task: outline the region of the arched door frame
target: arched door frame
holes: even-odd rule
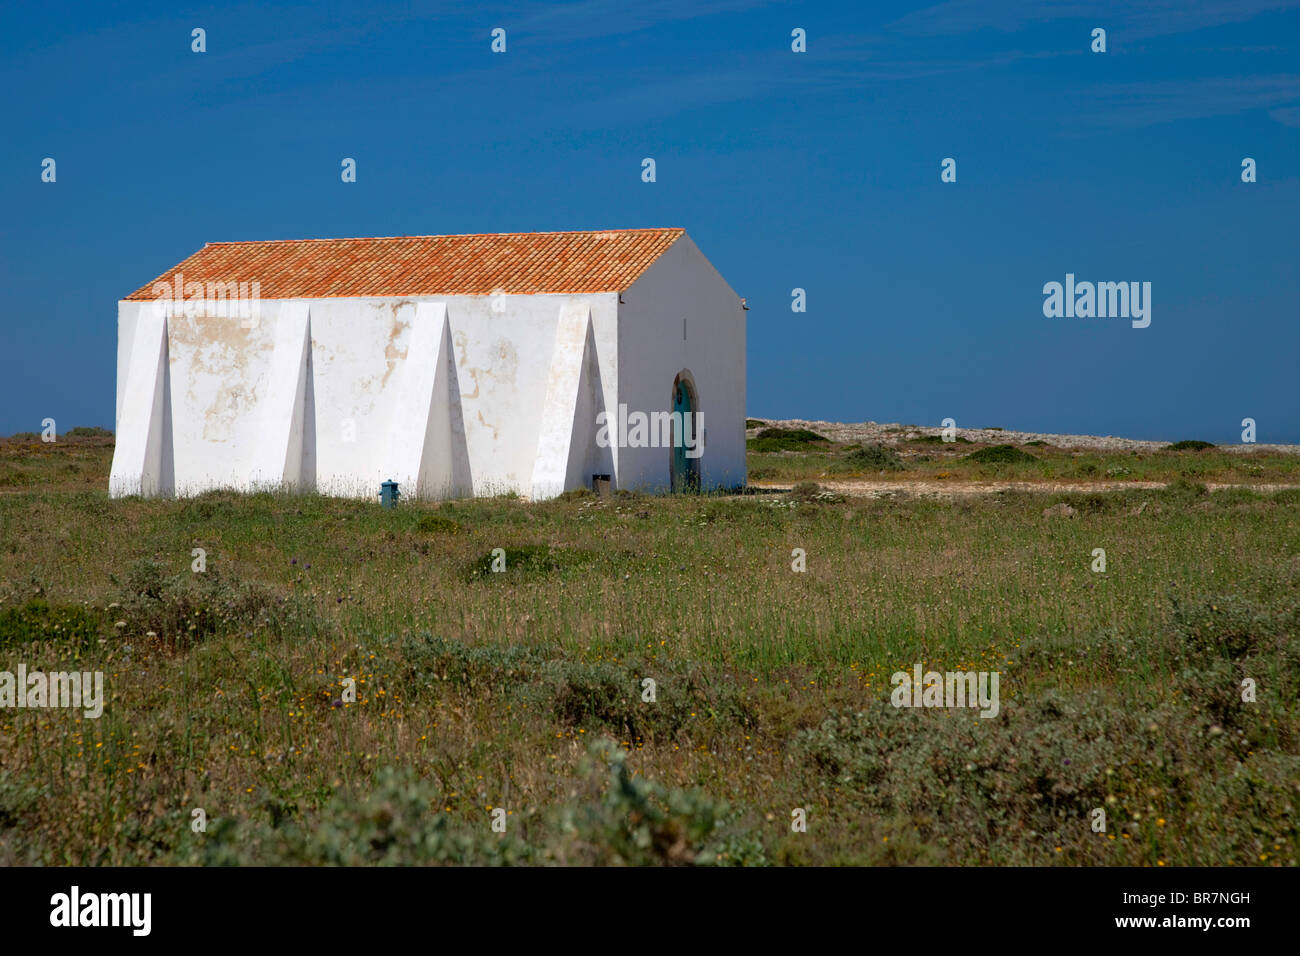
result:
[[[699,489],[701,472],[700,463],[703,456],[693,458],[686,456],[683,448],[684,475],[679,475],[678,458],[678,449],[682,442],[682,438],[678,433],[674,423],[673,440],[669,449],[670,489],[675,492]],[[682,369],[674,378],[670,399],[671,410],[677,410],[680,404],[677,400],[677,389],[684,388],[688,399],[690,412],[696,416],[692,428],[702,421],[699,391],[692,373],[687,369]],[[692,437],[703,453],[703,428],[693,432]]]

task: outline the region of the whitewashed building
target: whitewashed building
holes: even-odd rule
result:
[[[110,479],[111,495],[190,495],[213,489],[290,488],[372,498],[386,479],[398,481],[403,497],[448,497],[513,492],[540,500],[608,476],[612,487],[658,491],[697,485],[705,489],[741,486],[745,480],[746,321],[743,303],[680,227],[611,231],[212,243],[118,303],[116,447]]]

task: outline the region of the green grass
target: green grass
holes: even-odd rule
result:
[[[1229,484],[1300,484],[1300,456],[1271,450],[1231,451],[1215,448],[1189,453],[1162,449],[1154,451],[1083,451],[1032,441],[1020,445],[980,445],[963,440],[945,444],[935,435],[932,441],[919,439],[881,448],[885,452],[898,454],[903,469],[854,467],[855,444],[811,443],[771,452],[750,450],[748,475],[752,481],[792,482],[854,475],[882,479],[930,480],[937,479],[1044,481],[1107,481],[1166,482],[1182,479]]]
[[[107,447],[57,446],[0,459],[32,470],[38,484],[0,493],[0,668],[104,670],[107,701],[99,721],[66,711],[0,709],[0,864],[321,863],[1295,865],[1300,847],[1295,782],[1300,776],[1300,492],[1207,491],[1196,475],[1165,488],[1074,494],[1006,492],[963,501],[792,496],[579,496],[535,505],[508,498],[398,505],[291,495],[215,493],[180,501],[107,500]],[[926,670],[999,670],[1003,710],[997,718],[889,707],[890,675],[920,662]],[[935,468],[1064,470],[1080,461],[1047,448],[1036,465],[908,464],[908,478]],[[789,832],[793,807],[809,811],[808,833]],[[1069,520],[1044,520],[1043,510],[1060,502],[1075,510]],[[195,806],[212,821],[203,835],[189,828]],[[1105,807],[1108,833],[1093,833],[1089,814]],[[507,834],[489,828],[495,808],[507,810]],[[207,572],[192,572],[193,548],[206,549]],[[1107,572],[1092,572],[1093,549],[1106,549]],[[1256,703],[1239,699],[1245,677],[1257,683]],[[803,549],[807,572],[792,571],[793,550]],[[835,447],[814,453],[829,463],[846,455]],[[1095,456],[1103,469],[1131,456]],[[498,547],[508,570],[490,570]]]

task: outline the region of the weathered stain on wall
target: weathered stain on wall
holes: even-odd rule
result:
[[[384,349],[386,369],[379,383],[380,390],[386,387],[399,363],[405,361],[408,352],[410,330],[416,307],[414,302],[408,299],[400,299],[387,304],[391,315],[391,326]]]
[[[519,361],[517,351],[513,342],[505,338],[500,338],[494,345],[496,352],[496,360],[489,372],[501,385],[514,385]]]
[[[201,413],[203,439],[215,442],[228,441],[237,422],[257,407],[263,382],[250,371],[267,361],[274,342],[256,327],[247,326],[236,316],[180,313],[168,319],[168,353],[173,393],[177,388],[184,389],[184,405]]]

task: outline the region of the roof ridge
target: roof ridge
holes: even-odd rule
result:
[[[260,239],[213,241],[205,242],[204,246],[219,245],[236,245],[256,243],[297,243],[320,242],[371,241],[391,241],[417,239],[503,237],[510,236],[537,236],[576,235],[608,233],[655,232],[686,232],[683,226],[662,226],[660,227],[630,227],[626,228],[504,232],[490,233],[427,234],[415,235],[327,237],[282,239]]]

